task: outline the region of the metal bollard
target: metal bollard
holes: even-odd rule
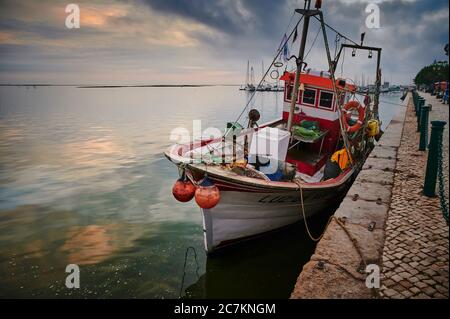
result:
[[[414,110],[417,116],[417,112],[418,102],[419,104],[418,100],[418,97],[416,93],[414,92],[413,96]]]
[[[413,92],[413,96],[414,110],[416,111],[418,103],[418,96],[416,92],[414,90]]]
[[[417,106],[415,110],[416,112],[416,116],[419,117],[420,117],[420,110],[421,106],[425,105],[425,99],[421,97],[418,97],[418,99]]]
[[[443,130],[446,123],[445,121],[432,121],[431,135],[428,155],[427,162],[426,172],[423,191],[424,195],[428,197],[433,197],[435,196],[437,176],[438,166],[438,149],[440,141],[442,141]]]
[[[415,106],[414,111],[415,109],[415,113],[416,117],[418,115],[419,101],[419,97],[417,97],[414,105]]]
[[[417,112],[416,111],[417,117],[417,130],[415,131],[420,132],[421,114],[421,108],[425,105],[425,101],[424,99],[420,99],[419,102],[419,104]]]
[[[432,106],[428,105],[424,106],[421,107],[420,123],[420,135],[419,150],[421,151],[425,151],[427,146],[428,140],[428,132],[429,112]]]

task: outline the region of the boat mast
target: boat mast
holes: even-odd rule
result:
[[[249,85],[249,61],[248,59],[247,65],[246,80],[246,87],[250,86]]]
[[[376,71],[375,88],[375,92],[373,110],[372,110],[375,115],[376,119],[379,120],[379,100],[381,81],[381,74],[380,63],[381,61],[380,52],[378,52],[377,57],[377,67]]]
[[[254,70],[252,65],[251,69],[250,78],[251,85],[254,86]]]
[[[262,76],[263,78],[264,76],[264,72],[265,74],[264,69],[264,64],[262,59]],[[264,78],[263,79],[263,83],[261,84],[264,84],[265,80]]]
[[[296,11],[304,15],[304,21],[303,26],[302,37],[299,51],[299,55],[296,61],[297,68],[295,77],[294,86],[291,98],[291,103],[290,107],[288,120],[287,125],[287,129],[289,132],[291,131],[294,114],[296,102],[297,100],[300,81],[300,76],[302,68],[304,62],[303,62],[305,50],[308,31],[311,13],[310,12],[311,0],[305,0],[304,10],[297,9]]]

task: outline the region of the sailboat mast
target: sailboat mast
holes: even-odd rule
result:
[[[254,85],[254,71],[253,66],[251,67],[250,80],[252,85]]]
[[[300,76],[303,64],[305,50],[310,18],[309,12],[311,4],[311,0],[305,0],[304,21],[303,26],[302,37],[299,51],[299,55],[296,61],[297,66],[293,90],[292,94],[288,120],[287,125],[287,129],[290,133],[292,126],[293,120],[296,102],[297,100],[300,81]]]
[[[249,60],[247,61],[247,65],[246,80],[246,86],[248,86],[249,82]]]
[[[262,76],[264,76],[264,64],[262,60]]]

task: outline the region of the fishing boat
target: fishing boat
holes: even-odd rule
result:
[[[341,39],[347,39],[346,43],[342,43],[333,59],[328,46],[327,29],[321,7],[322,1],[317,1],[312,9],[310,0],[306,0],[304,9],[295,9],[300,18],[285,43],[291,38],[299,24],[303,21],[303,29],[298,56],[294,56],[295,69],[283,73],[279,79],[284,82],[284,95],[283,110],[278,119],[259,125],[260,115],[256,109],[250,110],[246,127],[237,121],[228,123],[225,133],[221,136],[206,136],[201,139],[185,143],[172,145],[165,153],[166,157],[180,168],[181,176],[172,189],[175,198],[183,202],[195,199],[202,212],[205,251],[211,253],[222,247],[272,231],[308,218],[340,202],[345,195],[374,145],[374,140],[381,136],[378,109],[381,76],[380,65],[381,49],[363,45],[363,38],[359,45],[339,33]],[[336,79],[334,74],[341,52],[346,49],[377,52],[376,85],[374,97],[364,96],[364,103],[357,98],[357,86],[344,78]],[[329,68],[326,72],[306,69],[305,52],[308,29],[311,19],[316,19],[320,25],[326,50],[325,55]],[[271,67],[280,54],[278,50]],[[241,114],[242,115],[248,106],[249,101]]]

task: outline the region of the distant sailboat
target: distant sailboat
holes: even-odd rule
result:
[[[250,68],[249,61],[247,61],[247,68],[245,84],[243,85],[241,85],[240,90],[251,91],[255,91],[255,87],[253,83],[253,66],[251,69],[251,74],[250,72]]]
[[[257,87],[257,91],[271,91],[272,87],[270,83],[269,83],[264,79],[261,84]],[[262,60],[262,77],[264,78],[265,73],[264,70],[264,63]]]

